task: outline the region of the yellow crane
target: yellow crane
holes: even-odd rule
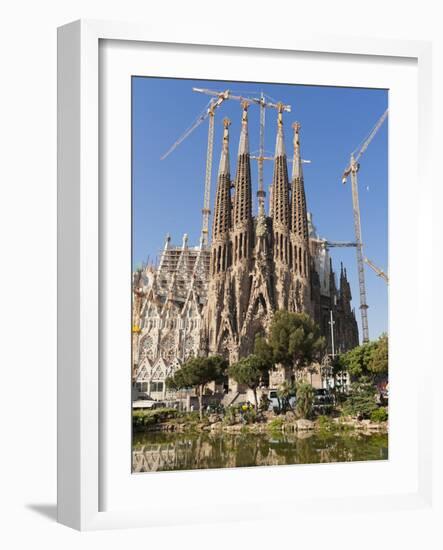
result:
[[[363,253],[363,248],[360,213],[357,175],[360,165],[358,161],[366,150],[387,117],[388,115],[388,109],[386,109],[360,148],[358,148],[351,153],[350,162],[343,174],[341,183],[346,184],[349,175],[351,178],[351,184],[353,207],[354,226],[356,246],[358,275],[360,299],[360,307],[361,313],[363,342],[369,342],[369,337],[366,290],[364,266],[365,260]]]

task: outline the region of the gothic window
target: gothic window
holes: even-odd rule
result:
[[[137,382],[136,385],[136,389],[141,393],[146,393],[148,390],[148,386],[147,382]]]
[[[222,337],[219,348],[219,353],[226,359],[230,358],[229,357],[229,351],[230,341],[229,332],[225,331]]]
[[[174,336],[172,334],[168,334],[163,340],[161,344],[161,353],[163,358],[170,361],[171,360],[176,356],[176,348]]]
[[[189,359],[190,357],[194,356],[194,347],[195,343],[193,337],[189,335],[185,338],[184,349],[184,356],[185,360]]]
[[[164,383],[161,381],[155,381],[151,382],[151,392],[163,392]]]
[[[142,360],[146,358],[151,359],[151,361],[154,355],[154,342],[152,336],[146,336],[142,341],[140,347],[141,351],[140,355]]]

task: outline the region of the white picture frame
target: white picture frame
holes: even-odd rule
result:
[[[352,468],[347,489],[340,495],[325,494],[320,481],[310,497],[287,494],[276,496],[287,504],[285,509],[268,510],[269,496],[252,491],[258,481],[253,476],[266,476],[276,484],[285,483],[296,467],[282,467],[197,472],[189,485],[190,472],[162,474],[162,485],[168,475],[187,492],[194,484],[225,483],[244,484],[252,489],[245,496],[237,495],[230,509],[222,499],[215,513],[201,502],[193,502],[189,505],[159,500],[157,504],[129,503],[131,492],[123,492],[120,502],[117,494],[110,509],[103,505],[103,484],[118,483],[112,465],[104,467],[103,462],[106,416],[109,412],[103,387],[103,365],[99,345],[102,328],[103,300],[107,300],[107,285],[101,286],[103,254],[103,231],[107,231],[104,208],[116,208],[117,196],[104,204],[99,172],[101,148],[99,123],[101,110],[99,90],[100,63],[110,58],[101,56],[100,45],[105,40],[130,46],[142,43],[155,45],[157,53],[162,47],[189,48],[189,38],[184,30],[182,35],[166,36],[140,25],[114,22],[78,21],[60,28],[58,35],[58,185],[58,279],[58,521],[80,530],[148,526],[206,521],[248,520],[271,516],[277,518],[291,517],[294,509],[299,513],[327,513],[332,506],[337,513],[344,513],[358,504],[364,510],[432,509],[432,445],[429,400],[424,390],[432,375],[432,349],[427,351],[427,360],[423,361],[421,380],[412,386],[399,379],[397,387],[414,392],[415,414],[411,422],[417,429],[416,446],[417,454],[402,474],[415,471],[410,485],[400,487],[403,478],[399,476],[397,489],[354,494],[352,483],[365,470],[349,465],[338,465],[329,470],[321,466],[320,480],[344,468]],[[317,56],[329,54],[354,62],[385,58],[394,64],[409,59],[416,65],[418,87],[417,120],[410,123],[417,128],[419,138],[410,163],[418,168],[418,180],[423,197],[420,201],[420,231],[430,230],[430,220],[426,218],[426,207],[431,199],[430,154],[431,102],[430,98],[431,46],[425,42],[313,36],[299,33],[295,36],[254,43],[227,39],[207,45],[204,37],[193,37],[192,44],[209,55],[219,47],[227,51],[234,65],[237,54],[260,52],[283,56],[296,52]],[[426,296],[431,296],[432,289],[423,287],[424,273],[418,268],[413,275],[421,300],[417,297],[414,303],[420,314],[426,313]],[[417,253],[428,269],[432,263],[432,243],[427,243]],[[143,485],[150,483],[154,495],[159,486],[158,479],[145,477]],[[301,470],[307,478],[313,475],[313,467],[307,465]],[[143,482],[131,479],[131,485]],[[128,242],[121,241],[122,251]]]

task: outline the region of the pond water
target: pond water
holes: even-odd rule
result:
[[[222,433],[216,434],[201,433],[195,434],[147,432],[149,433],[134,433],[132,458],[134,473],[144,472],[220,468],[299,464],[379,460],[388,460],[388,435],[379,433],[367,435],[356,432],[347,432],[343,434],[317,433],[306,433],[301,435],[276,433],[258,434],[245,433],[235,434]]]

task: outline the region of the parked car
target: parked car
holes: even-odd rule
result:
[[[145,394],[139,394],[132,404],[133,408],[140,408],[153,409],[160,408],[165,406],[165,403],[163,402],[153,400],[152,398]]]
[[[315,410],[319,412],[327,412],[332,408],[334,404],[334,400],[333,396],[329,390],[325,388],[319,388],[315,390],[314,401],[313,405]]]
[[[268,410],[276,412],[279,412],[286,409],[295,407],[296,399],[296,395],[291,395],[286,402],[279,397],[277,390],[274,389],[269,391],[268,395],[269,405]]]
[[[224,406],[220,403],[209,403],[206,408],[206,412],[210,413],[211,414],[215,413],[222,414],[224,411]]]

